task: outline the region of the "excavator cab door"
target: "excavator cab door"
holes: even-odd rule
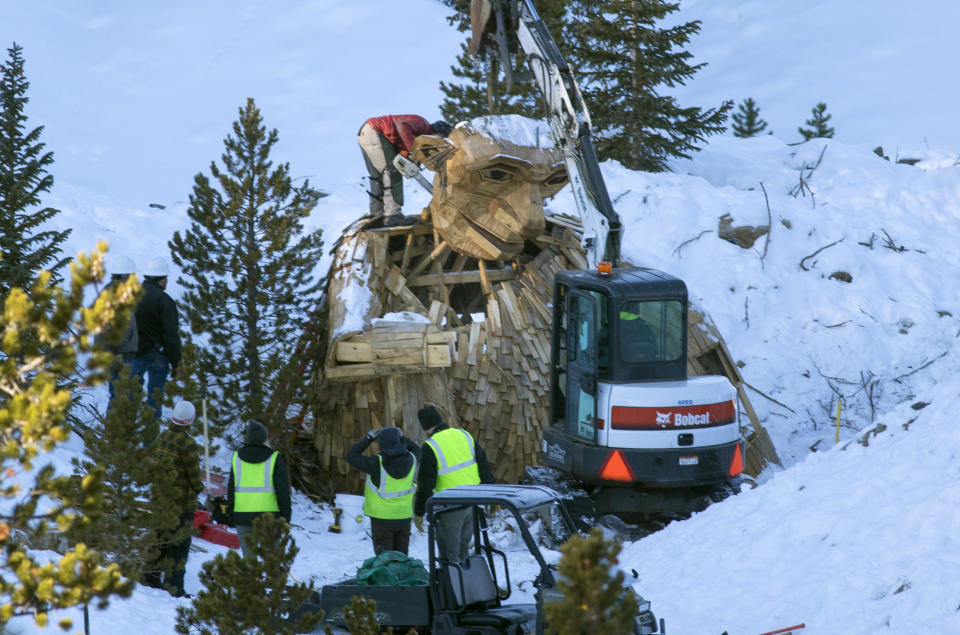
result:
[[[598,362],[597,335],[598,317],[596,300],[586,293],[571,289],[566,298],[566,381],[566,403],[565,422],[567,434],[591,442],[596,442],[596,434],[598,381],[597,370]]]

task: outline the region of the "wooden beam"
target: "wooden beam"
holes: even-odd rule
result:
[[[440,284],[450,285],[455,284],[483,282],[484,274],[479,271],[468,271],[457,273],[429,274],[420,275],[407,281],[407,287],[430,286]],[[505,269],[486,272],[485,277],[488,283],[516,279],[516,271],[511,267],[505,267]]]
[[[465,265],[468,258],[465,254],[458,254],[450,270],[453,273],[458,273],[463,271]]]
[[[433,227],[432,223],[417,222],[417,224],[391,227],[385,227],[370,229],[364,229],[363,232],[372,232],[382,236],[406,235],[410,234],[415,235],[424,235],[433,233]]]
[[[411,247],[413,243],[414,235],[413,233],[407,235],[403,252],[400,265],[400,270],[405,271],[409,265],[410,260],[412,255],[411,252]]]
[[[483,294],[488,296],[491,292],[491,288],[489,280],[487,276],[485,261],[481,259],[478,262],[478,267],[480,275],[480,280]]]
[[[432,262],[448,251],[449,247],[445,240],[435,247],[433,251],[422,259],[421,260],[406,277],[411,278],[416,276],[428,266]]]

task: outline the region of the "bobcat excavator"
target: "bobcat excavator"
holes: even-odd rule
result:
[[[583,227],[582,244],[591,270],[558,272],[554,282],[550,422],[541,442],[541,461],[552,469],[528,468],[528,479],[571,491],[557,482],[557,476],[589,494],[590,515],[614,514],[628,521],[647,519],[650,514],[686,514],[704,507],[710,497],[734,487],[743,468],[744,444],[740,431],[737,392],[725,376],[687,376],[687,288],[682,280],[657,270],[620,264],[621,223],[608,195],[593,144],[590,117],[575,79],[531,0],[471,0],[471,53],[484,59],[496,76],[499,65],[509,83],[514,79],[513,60],[522,53],[543,96],[553,137],[562,154]]]

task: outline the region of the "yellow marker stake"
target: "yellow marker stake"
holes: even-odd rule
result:
[[[835,443],[839,442],[840,421],[841,413],[841,409],[842,401],[838,398],[837,406],[836,421]]]

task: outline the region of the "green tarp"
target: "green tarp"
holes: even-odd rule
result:
[[[422,562],[418,559],[410,557],[398,551],[386,551],[364,561],[357,574],[357,584],[376,586],[400,586],[428,584],[428,573]]]

